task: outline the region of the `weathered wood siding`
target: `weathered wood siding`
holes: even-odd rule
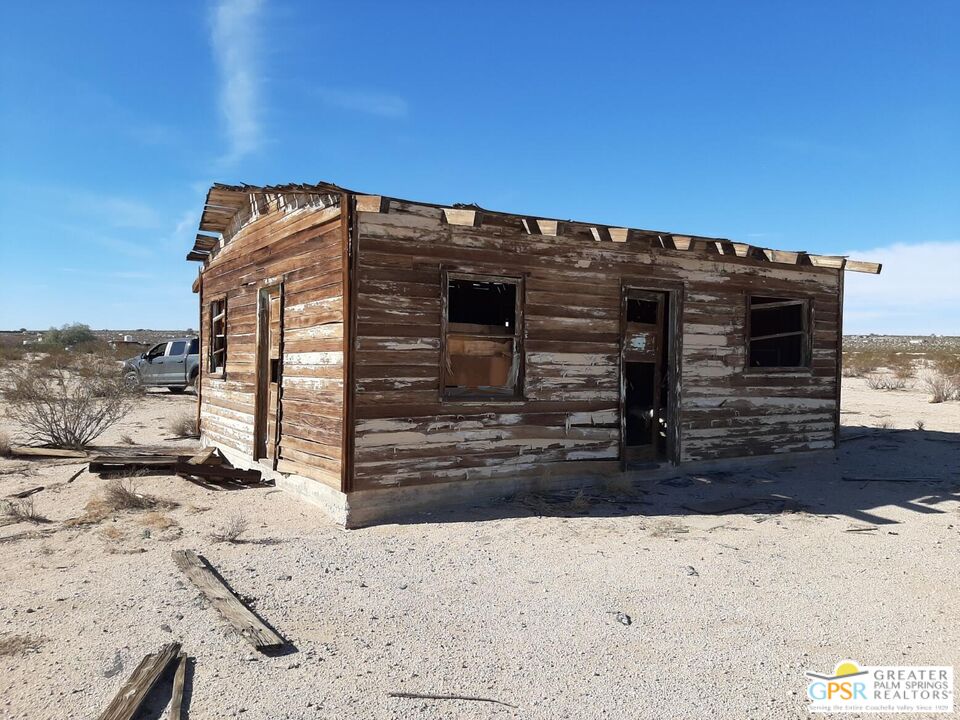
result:
[[[214,258],[209,260],[202,274],[201,345],[201,432],[212,441],[253,457],[256,368],[257,296],[260,288],[283,282],[283,351],[281,362],[279,470],[317,479],[340,490],[343,407],[343,238],[340,204],[329,206],[305,197],[258,196],[257,217],[244,224]],[[227,356],[225,377],[211,377],[208,364],[209,302],[227,295]]]
[[[643,287],[644,280],[683,283],[680,443],[680,460],[708,459],[832,447],[835,427],[838,299],[838,270],[765,265],[735,259],[722,262],[701,251],[651,250],[649,238],[619,242],[580,225],[561,223],[557,235],[528,234],[520,219],[480,213],[477,226],[447,225],[443,209],[391,200],[382,211],[356,213],[356,336],[353,342],[356,382],[353,490],[522,473],[552,463],[580,462],[583,470],[614,467],[619,451],[619,362],[621,281]],[[440,400],[441,266],[459,271],[524,277],[525,384],[522,401],[453,402]],[[813,368],[804,372],[745,373],[746,293],[810,297],[813,309]]]

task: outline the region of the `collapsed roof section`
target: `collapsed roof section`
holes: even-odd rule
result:
[[[560,236],[575,228],[583,235],[585,230],[598,242],[626,243],[638,247],[701,252],[715,256],[718,261],[736,258],[763,264],[810,266],[877,274],[881,271],[882,264],[850,259],[846,256],[813,254],[802,251],[786,251],[760,247],[727,239],[621,227],[576,221],[552,219],[490,210],[474,205],[457,204],[450,206],[355,192],[331,183],[321,182],[314,184],[290,184],[261,186],[214,184],[208,191],[195,245],[187,256],[187,260],[205,262],[246,221],[247,213],[240,212],[257,205],[256,196],[307,196],[311,203],[318,201],[321,205],[335,204],[337,196],[346,193],[357,195],[359,208],[380,211],[392,201],[442,209],[447,224],[481,227],[485,221],[501,225],[505,220],[522,224],[528,234]]]

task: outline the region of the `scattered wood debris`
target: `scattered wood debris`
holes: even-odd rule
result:
[[[191,465],[195,465],[206,464],[211,462],[219,462],[219,458],[214,457],[217,453],[217,449],[214,445],[201,450],[193,456],[189,458],[186,462]]]
[[[280,648],[285,645],[286,641],[258,617],[237,597],[206,560],[191,550],[173,552],[174,561],[180,569],[241,636],[257,649],[261,651]]]
[[[870,525],[866,526],[853,526],[845,529],[845,532],[866,532],[875,531],[879,528],[877,526]]]
[[[949,480],[946,478],[935,477],[929,476],[905,477],[874,477],[852,476],[843,476],[841,480],[853,482],[891,482],[898,483],[921,482],[943,482]]]
[[[136,715],[142,703],[172,660],[180,654],[181,647],[180,643],[175,642],[164,645],[157,653],[147,654],[130,676],[104,712],[99,716],[99,720],[132,720]]]
[[[7,496],[8,498],[13,499],[22,499],[28,497],[37,493],[44,490],[45,486],[37,486],[13,493]]]
[[[16,533],[8,536],[0,537],[0,543],[15,542],[21,540],[42,538],[53,534],[56,531],[52,529],[45,529],[41,530],[33,530]]]
[[[182,711],[183,697],[186,673],[187,657],[184,652],[180,652],[178,658],[178,663],[173,682],[171,703],[168,718],[170,720],[182,720]]]
[[[216,449],[211,447],[202,450],[192,455],[182,455],[152,452],[133,455],[113,453],[98,455],[90,459],[89,467],[90,472],[99,474],[126,473],[137,471],[149,471],[173,474],[189,479],[199,479],[213,483],[242,485],[257,484],[263,480],[260,470],[245,470],[233,467],[224,462],[224,458],[217,453]]]
[[[485,702],[497,704],[512,708],[517,708],[518,706],[497,699],[473,696],[449,694],[411,693],[409,692],[391,692],[387,694],[394,698],[415,699],[454,700]]]
[[[747,498],[729,497],[712,500],[708,500],[683,504],[682,507],[691,511],[702,514],[721,514],[753,506],[767,499],[768,498]]]
[[[176,462],[173,469],[176,474],[186,477],[194,477],[212,481],[237,483],[242,485],[257,484],[261,482],[262,476],[260,470],[245,470],[225,465],[201,464],[190,464],[188,460]]]
[[[90,473],[111,473],[128,472],[138,470],[172,470],[178,462],[184,461],[190,456],[152,454],[142,454],[138,455],[99,455],[91,458],[89,465]]]
[[[17,456],[37,457],[46,458],[77,458],[86,459],[89,455],[83,451],[58,448],[50,448],[27,446],[17,446],[15,445],[10,447],[10,454]]]

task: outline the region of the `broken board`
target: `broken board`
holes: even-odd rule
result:
[[[210,446],[203,449],[189,459],[187,463],[191,465],[195,465],[206,464],[210,462],[212,458],[214,462],[219,462],[218,458],[213,458],[217,451],[216,446]]]
[[[39,457],[46,458],[75,458],[86,459],[89,455],[83,451],[57,448],[49,448],[25,446],[17,446],[15,445],[10,447],[10,454],[17,456]]]
[[[241,636],[257,649],[261,651],[280,648],[285,644],[285,640],[253,613],[232,591],[212,568],[207,561],[191,550],[173,551],[174,561],[180,569]]]
[[[260,483],[262,474],[257,470],[246,470],[220,465],[192,464],[185,462],[177,462],[174,467],[176,474],[197,477],[210,480],[230,481],[244,483]]]
[[[702,514],[721,514],[753,506],[769,498],[744,498],[730,497],[711,500],[707,500],[696,502],[685,503],[681,507],[691,511]]]
[[[159,652],[146,655],[124,684],[103,713],[99,716],[99,720],[132,720],[136,715],[143,701],[157,682],[171,661],[177,656],[181,648],[180,643],[174,642],[163,646]]]
[[[182,709],[186,674],[187,657],[185,653],[181,652],[178,657],[178,663],[174,678],[172,690],[172,695],[168,720],[180,720],[183,716]]]
[[[123,456],[107,455],[99,455],[90,459],[89,468],[91,473],[122,472],[139,469],[144,470],[154,470],[173,469],[177,463],[186,461],[190,456],[168,455],[127,455]]]

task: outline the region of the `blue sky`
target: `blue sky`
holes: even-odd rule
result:
[[[327,180],[361,190],[439,202],[474,202],[495,209],[732,238],[770,247],[846,254],[887,263],[880,278],[848,273],[846,331],[960,334],[960,42],[960,6],[953,2],[787,2],[487,3],[458,12],[450,3],[313,3],[223,0],[209,3],[15,3],[5,7],[0,46],[0,328],[43,327],[73,321],[114,328],[196,326],[195,264],[185,263],[206,189],[212,181],[260,183]]]

